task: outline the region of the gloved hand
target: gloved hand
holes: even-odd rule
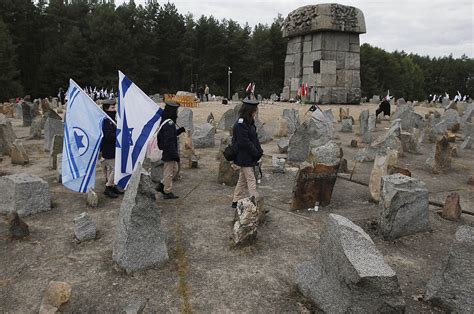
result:
[[[177,131],[177,134],[178,136],[183,133],[187,131],[186,130],[184,127],[180,127]]]

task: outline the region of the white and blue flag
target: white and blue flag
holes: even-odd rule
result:
[[[119,71],[119,87],[117,117],[117,135],[115,161],[114,183],[120,187],[125,189],[132,174],[138,164],[144,161],[147,145],[158,128],[163,110],[136,85],[129,78]]]
[[[95,187],[95,169],[101,142],[103,137],[102,126],[103,120],[110,117],[98,107],[94,101],[76,84],[71,78],[68,91],[67,114],[65,119],[62,161],[62,181],[63,185],[72,190],[78,192],[86,193],[88,189]]]

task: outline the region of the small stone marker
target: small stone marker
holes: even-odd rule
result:
[[[23,124],[24,128],[26,126],[31,126],[32,120],[34,118],[33,114],[32,109],[33,104],[25,101],[24,100],[21,104],[22,112]]]
[[[275,156],[272,156],[272,172],[275,173],[285,173],[285,166],[286,160],[283,158],[279,158]]]
[[[280,153],[286,153],[288,152],[289,140],[287,138],[283,138],[279,140],[278,139],[277,144],[279,152]]]
[[[343,216],[330,213],[325,229],[321,235],[319,249],[314,257],[309,261],[298,265],[296,269],[296,284],[300,291],[325,313],[379,313],[384,312],[403,313],[405,309],[405,303],[396,273],[384,260],[383,256],[377,249],[370,236],[359,227]]]
[[[168,259],[168,255],[166,243],[166,235],[162,230],[161,225],[161,211],[158,207],[156,201],[154,187],[149,175],[142,173],[142,167],[140,164],[131,177],[120,208],[116,234],[113,245],[113,253],[112,257],[115,262],[128,273],[164,264]]]
[[[0,155],[8,155],[10,152],[10,150],[14,140],[16,139],[16,136],[14,132],[10,121],[2,114],[0,114]]]
[[[239,247],[251,245],[256,241],[257,237],[257,229],[259,218],[259,211],[257,210],[257,206],[255,198],[251,197],[242,199],[237,202],[237,206],[235,214],[235,220],[233,226],[233,241],[234,245]]]
[[[12,164],[24,165],[30,162],[21,140],[17,139],[15,139],[11,147],[10,152],[11,160]]]
[[[458,193],[454,192],[453,192],[447,196],[445,202],[444,206],[442,210],[441,216],[446,219],[450,220],[457,221],[460,219],[462,211],[460,204],[460,197]]]
[[[458,227],[454,237],[453,242],[447,256],[442,262],[441,266],[428,283],[426,288],[425,299],[441,307],[448,312],[459,313],[471,313],[474,308],[474,301],[473,297],[474,293],[474,269],[472,263],[474,259],[474,227],[466,225]]]
[[[57,156],[58,154],[62,154],[63,146],[63,136],[62,134],[60,135],[54,135],[53,138],[49,154],[50,168],[53,169],[57,169]]]
[[[65,282],[51,281],[48,285],[41,303],[39,311],[39,314],[44,314],[57,313],[61,305],[69,301],[71,294],[72,289],[70,285]]]
[[[86,202],[87,206],[91,207],[92,208],[96,208],[98,205],[98,197],[95,191],[91,188],[90,187],[87,193],[87,197]]]
[[[396,165],[398,157],[398,152],[392,150],[388,150],[386,155],[380,155],[376,156],[372,170],[370,175],[369,184],[369,190],[373,201],[378,202],[380,201],[381,181],[382,177],[388,174],[388,170],[390,166]]]
[[[78,216],[74,218],[74,231],[76,239],[82,242],[95,239],[97,230],[95,221],[89,216],[87,212],[83,212]]]
[[[64,125],[62,121],[55,119],[51,118],[47,118],[46,123],[45,121],[44,136],[44,150],[46,151],[50,151],[53,139],[55,135],[63,135],[64,133]]]
[[[429,170],[431,170],[434,174],[438,174],[443,171],[447,170],[451,168],[452,153],[452,149],[446,136],[443,136],[436,144],[432,151],[431,156],[427,159],[425,163]]]
[[[430,230],[430,225],[428,211],[429,204],[428,191],[424,183],[414,178],[398,174],[382,176],[381,205],[379,219],[379,225],[385,240],[392,240],[400,237]]]
[[[6,217],[6,220],[9,226],[9,231],[11,238],[16,239],[21,239],[29,235],[29,228],[27,224],[21,219],[16,211],[11,211],[13,212],[8,213]]]
[[[369,127],[369,110],[363,110],[360,114],[359,118],[360,126],[360,130],[361,142],[364,143],[368,143],[368,144],[372,142],[372,136],[371,131]]]
[[[62,154],[57,154],[57,164],[56,175],[56,179],[58,183],[62,183]]]
[[[42,117],[38,116],[33,119],[30,129],[29,138],[30,139],[41,139],[42,137],[42,132],[44,125],[44,121]]]
[[[49,210],[51,209],[51,204],[48,183],[39,177],[37,176],[26,173],[22,173],[5,176],[0,176],[0,191],[2,191],[2,195],[0,197],[0,212],[8,213],[9,212],[16,211],[21,217],[30,215]]]
[[[344,118],[343,120],[342,118],[341,132],[346,133],[352,133],[352,119],[348,118]]]

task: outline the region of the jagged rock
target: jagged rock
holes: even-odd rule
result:
[[[360,126],[360,130],[361,142],[364,143],[371,143],[372,141],[372,136],[371,131],[369,127],[369,110],[362,110],[359,117]]]
[[[290,137],[294,134],[296,130],[300,125],[299,113],[298,110],[294,109],[285,109],[284,108],[282,117],[287,123],[287,128],[288,134],[286,134]]]
[[[29,138],[32,139],[41,139],[42,137],[42,129],[44,128],[44,124],[45,120],[43,120],[43,118],[39,116],[38,116],[33,119],[30,129]]]
[[[277,144],[279,152],[280,153],[287,153],[288,151],[289,144],[289,140],[287,138],[283,138],[279,140],[278,140]]]
[[[403,131],[400,133],[400,139],[402,147],[403,152],[409,152],[415,154],[419,154],[420,149],[419,148],[419,132],[416,128],[413,133],[411,133]]]
[[[51,169],[57,169],[57,156],[58,154],[62,154],[63,146],[63,136],[62,134],[60,135],[54,135],[53,138],[50,148],[49,156],[50,166]]]
[[[181,107],[178,113],[178,117],[176,121],[176,122],[178,126],[183,127],[187,130],[189,130],[194,131],[193,118],[193,111],[190,109],[185,107]]]
[[[257,203],[254,197],[241,199],[237,202],[237,206],[235,214],[235,220],[233,226],[233,241],[234,245],[240,247],[250,245],[256,241],[257,237],[257,230],[259,219],[259,215],[262,211],[264,215],[264,210],[258,211],[257,208]]]
[[[458,193],[454,192],[453,192],[447,196],[445,202],[444,206],[442,210],[441,216],[446,219],[450,220],[457,221],[460,219],[462,211],[460,204],[460,197]]]
[[[15,139],[11,147],[10,152],[11,160],[12,164],[15,164],[24,165],[30,162],[21,140],[17,139]]]
[[[474,258],[474,227],[465,225],[458,227],[453,242],[447,256],[443,261],[441,266],[428,283],[426,288],[425,299],[441,307],[450,313],[472,313],[474,310],[474,284],[474,269],[472,265]]]
[[[428,211],[429,204],[428,193],[426,186],[423,182],[416,179],[399,174],[382,176],[381,205],[379,219],[379,225],[384,239],[388,240],[392,240],[400,237],[430,230],[430,225]]]
[[[337,121],[334,116],[332,112],[332,109],[328,109],[323,112],[323,113],[327,120],[333,123],[336,123]]]
[[[131,177],[120,208],[116,234],[113,245],[113,253],[112,257],[115,262],[128,273],[155,266],[161,265],[168,260],[168,255],[166,243],[166,236],[160,227],[161,219],[161,211],[157,206],[153,184],[149,175],[142,173],[142,168],[140,164]]]
[[[74,217],[74,231],[76,239],[77,239],[82,242],[83,241],[93,240],[95,239],[97,230],[95,221],[89,216],[87,212],[84,212],[79,215],[80,216]]]
[[[291,138],[290,137],[288,152],[288,160],[293,161],[302,161],[306,160],[311,149],[311,148],[320,146],[325,144],[333,138],[333,129],[332,122],[328,121],[321,111],[318,110],[313,113],[311,119],[310,119],[299,126]]]
[[[9,212],[16,211],[21,217],[26,216],[49,210],[51,209],[51,203],[48,183],[39,177],[37,176],[26,173],[22,173],[5,176],[0,176],[0,191],[2,191],[2,197],[0,197],[0,212],[8,213]]]
[[[299,291],[317,305],[317,307],[326,313],[404,313],[405,304],[395,271],[385,262],[383,256],[377,249],[370,236],[359,227],[346,218],[335,214],[330,214],[325,229],[320,238],[320,248],[313,259],[296,267],[296,281]]]
[[[49,283],[42,300],[39,311],[39,314],[47,314],[59,312],[58,311],[61,305],[69,301],[71,294],[72,289],[70,285],[65,282],[51,281]]]
[[[368,123],[368,128],[370,132],[374,131],[376,126],[376,117],[374,112],[369,112]]]
[[[456,110],[452,109],[448,109],[443,113],[442,117],[446,122],[447,129],[452,130],[452,128],[456,126],[456,124],[458,129],[461,121],[459,114]]]
[[[323,164],[327,166],[334,166],[339,164],[341,159],[343,155],[342,149],[332,140],[321,146],[311,149],[310,160],[314,163]]]
[[[46,151],[50,151],[52,142],[55,135],[63,135],[64,133],[64,125],[62,121],[56,119],[48,118],[46,119],[44,130],[44,150]]]
[[[257,134],[259,141],[262,144],[266,143],[272,140],[273,138],[267,127],[265,123],[263,123],[257,119],[257,121],[255,122]]]
[[[23,126],[30,126],[32,122],[32,119],[36,116],[32,111],[33,104],[29,102],[25,101],[24,100],[21,104],[22,114],[23,122]]]
[[[285,166],[286,160],[283,158],[279,158],[275,156],[272,156],[272,172],[275,173],[285,173]]]
[[[217,182],[221,184],[224,184],[228,186],[235,186],[237,183],[239,175],[239,171],[232,168],[232,164],[224,158],[222,157],[220,160]]]
[[[215,136],[216,130],[211,124],[207,123],[197,126],[193,133],[192,137],[193,145],[196,148],[203,148],[214,147],[215,143]]]
[[[232,129],[239,116],[239,111],[241,107],[240,103],[239,105],[237,105],[232,109],[227,110],[223,115],[220,120],[218,124],[218,129],[226,130],[227,131]]]
[[[352,119],[342,119],[341,132],[348,133],[352,133]]]
[[[425,163],[429,170],[436,174],[451,168],[452,151],[452,147],[450,145],[446,136],[443,136],[436,144],[432,151],[431,156],[427,159]]]
[[[399,138],[401,130],[400,120],[397,119],[386,133],[380,136],[370,144],[370,146],[365,148],[357,153],[355,160],[361,162],[369,161],[373,161],[377,155],[382,155],[386,154],[386,150],[390,149],[398,151],[400,155],[403,151],[401,142]]]
[[[464,124],[467,122],[470,123],[474,114],[474,103],[472,103],[468,105],[461,118],[461,123]]]
[[[98,205],[98,197],[96,192],[91,188],[90,187],[87,193],[87,197],[86,200],[87,206],[91,207],[92,208],[96,208]]]
[[[415,128],[417,129],[421,129],[426,125],[423,118],[419,113],[414,112],[413,107],[407,105],[397,106],[397,109],[393,115],[392,120],[401,119],[401,126],[402,130],[410,132]]]
[[[376,156],[372,170],[370,175],[369,184],[369,190],[373,201],[378,202],[380,201],[381,181],[382,177],[388,174],[388,170],[390,166],[396,165],[398,157],[398,152],[393,150],[387,150],[386,155],[382,155]]]
[[[29,228],[27,224],[21,219],[16,211],[11,211],[13,212],[8,213],[6,217],[6,219],[7,223],[8,223],[10,236],[14,239],[21,239],[29,235]]]
[[[11,147],[13,143],[16,138],[16,136],[14,132],[10,121],[2,114],[0,114],[0,155],[8,155],[10,152]]]

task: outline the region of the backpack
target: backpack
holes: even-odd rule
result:
[[[150,160],[152,162],[156,162],[162,159],[162,150],[159,149],[158,144],[158,134],[164,124],[170,122],[168,121],[173,121],[170,119],[166,119],[160,126],[149,142],[147,146],[146,155]]]
[[[231,161],[235,160],[236,157],[238,153],[237,148],[236,150],[235,145],[232,144],[234,143],[231,143],[224,149],[223,153],[224,157],[227,161]]]

